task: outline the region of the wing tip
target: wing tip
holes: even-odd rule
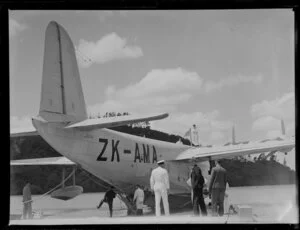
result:
[[[162,117],[160,118],[162,119],[167,118],[169,115],[169,113],[164,113],[158,116]]]

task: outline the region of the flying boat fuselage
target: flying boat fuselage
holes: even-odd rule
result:
[[[140,184],[150,189],[150,177],[152,169],[157,167],[157,161],[162,159],[166,160],[166,167],[169,173],[171,188],[171,193],[186,193],[190,191],[190,188],[186,182],[188,180],[191,166],[189,163],[180,163],[173,161],[177,155],[190,147],[188,146],[180,145],[131,135],[107,129],[98,129],[90,131],[85,131],[75,128],[63,128],[60,123],[56,123],[44,122],[38,119],[33,119],[33,124],[39,133],[54,149],[86,170],[104,181],[114,185],[122,190],[126,192],[132,192],[136,184]],[[205,178],[208,177],[207,173],[209,168],[208,162],[199,163]]]

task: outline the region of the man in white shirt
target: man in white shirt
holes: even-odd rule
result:
[[[164,167],[164,161],[162,160],[158,162],[158,167],[153,170],[151,174],[150,181],[151,190],[153,190],[155,194],[155,206],[156,216],[160,216],[161,214],[160,205],[161,199],[162,197],[165,215],[169,215],[168,191],[170,188],[169,180],[169,176],[167,171]]]
[[[136,189],[134,195],[133,202],[136,202],[137,214],[138,216],[142,216],[143,214],[143,209],[144,195],[144,191],[142,190],[140,185],[136,185]]]

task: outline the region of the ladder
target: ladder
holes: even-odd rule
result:
[[[133,214],[135,215],[137,210],[136,209],[134,205],[127,197],[126,194],[125,194],[118,190],[116,190],[117,195],[120,200],[124,202],[128,209],[127,214],[129,215]]]
[[[114,190],[120,200],[124,202],[128,210],[127,212],[129,216],[131,214],[136,214],[136,209],[134,205],[132,203],[127,197],[126,194],[119,189],[116,189],[116,186]],[[101,186],[101,187],[108,188],[108,185],[106,184],[104,185],[102,181],[99,178],[95,177],[95,179],[91,176],[84,170],[82,170],[86,175],[86,176],[97,184]]]

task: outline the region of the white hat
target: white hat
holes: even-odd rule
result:
[[[166,162],[163,160],[161,160],[156,163],[158,164],[162,164]]]

